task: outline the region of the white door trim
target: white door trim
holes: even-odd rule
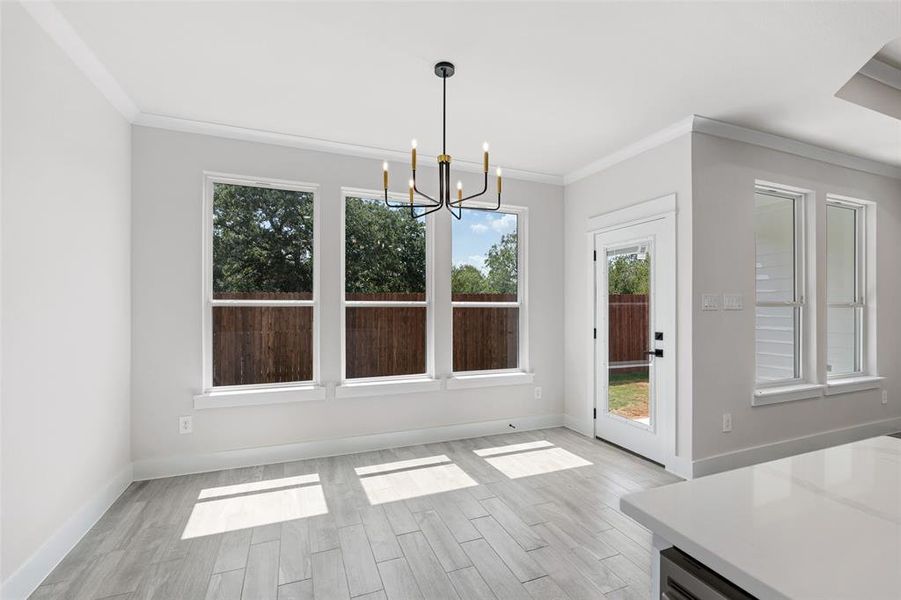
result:
[[[666,229],[671,232],[664,244],[658,244],[658,252],[668,252],[675,257],[677,249],[676,228],[676,209],[677,195],[673,193],[621,209],[590,217],[588,221],[585,239],[589,270],[585,278],[586,303],[591,313],[591,321],[585,328],[585,366],[587,375],[585,403],[590,425],[582,430],[595,433],[596,429],[593,415],[597,395],[596,346],[593,329],[597,324],[594,320],[596,304],[595,291],[595,265],[593,259],[595,236],[600,233],[657,220],[664,220]],[[672,376],[669,382],[670,390],[668,400],[662,403],[660,416],[661,430],[664,447],[664,466],[672,472],[681,473],[677,455],[677,442],[678,364],[677,360],[678,336],[678,319],[677,306],[673,306],[674,322],[673,330],[666,345],[670,350]],[[674,268],[663,276],[668,278],[673,291],[673,303],[678,298],[677,273],[678,260],[673,260]]]

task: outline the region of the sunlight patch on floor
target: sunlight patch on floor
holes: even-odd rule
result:
[[[367,466],[359,467],[355,468],[355,471],[358,476],[364,476],[425,466],[443,463],[449,463],[452,461],[445,455],[437,455],[429,457],[419,458]]]
[[[532,442],[502,446],[484,449],[474,450],[477,455],[483,457],[491,456],[499,454],[504,454],[536,449],[554,447],[553,443],[546,440],[541,440]]]
[[[374,505],[445,492],[479,485],[456,464],[450,463],[409,469],[365,477],[361,477],[360,481],[370,503]]]
[[[322,487],[317,484],[299,486],[271,491],[255,491],[218,499],[201,501],[195,504],[182,535],[182,540],[309,517],[329,513]]]
[[[552,472],[592,465],[592,463],[564,449],[549,444],[550,448],[539,446],[535,449],[484,458],[488,463],[511,479],[539,475]]]
[[[200,492],[198,499],[206,499],[247,493],[252,492],[297,486],[315,483],[319,483],[319,474],[310,474],[269,480],[257,481],[205,489]]]

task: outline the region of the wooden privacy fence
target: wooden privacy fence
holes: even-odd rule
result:
[[[608,354],[609,363],[638,362],[643,362],[647,360],[646,352],[649,348],[649,309],[648,296],[644,294],[611,294],[608,298]]]
[[[213,308],[213,384],[217,386],[307,381],[312,379],[313,349],[313,307],[247,306],[218,306]],[[347,306],[345,317],[346,373],[347,378],[417,374],[426,372],[427,318],[425,306],[395,306],[389,307]],[[454,307],[453,312],[453,363],[455,371],[465,371],[514,368],[518,365],[518,307]],[[216,299],[308,300],[313,297],[308,293],[216,293]],[[409,302],[424,301],[424,294],[349,294],[347,301],[392,301]],[[514,302],[515,294],[453,294],[455,302]]]

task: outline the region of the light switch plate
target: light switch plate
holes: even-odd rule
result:
[[[707,293],[702,295],[702,305],[701,307],[703,311],[718,311],[720,307],[720,298],[719,294],[711,294]]]
[[[723,294],[723,306],[724,310],[731,311],[738,311],[743,310],[743,298],[742,294]]]

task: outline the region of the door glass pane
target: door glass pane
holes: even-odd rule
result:
[[[650,360],[647,353],[650,349],[650,277],[651,261],[647,244],[639,244],[607,251],[608,295],[608,413],[646,425],[652,425],[650,373]]]
[[[797,376],[797,353],[798,307],[786,306],[788,307],[756,307],[756,379],[761,383],[792,379]]]
[[[829,375],[839,375],[856,373],[860,371],[858,331],[860,325],[859,313],[860,309],[856,307],[828,307],[827,312],[827,370]]]

